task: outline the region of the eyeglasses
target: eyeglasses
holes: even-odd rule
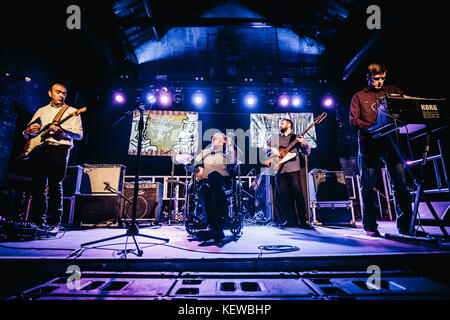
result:
[[[372,77],[373,82],[374,81],[385,80],[385,77]]]

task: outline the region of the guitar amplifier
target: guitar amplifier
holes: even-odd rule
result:
[[[347,201],[315,201],[311,202],[311,222],[316,225],[340,225],[342,224],[355,225],[355,221],[353,205],[352,199]]]
[[[140,182],[137,201],[136,216],[136,222],[158,222],[160,218],[162,207],[163,185],[160,183],[144,182]],[[120,220],[124,221],[131,221],[132,217],[133,207],[132,203],[134,194],[134,182],[124,182],[123,196],[131,201],[131,203],[122,198],[121,201]]]
[[[68,222],[75,226],[85,226],[89,227],[100,226],[117,226],[117,220],[120,210],[120,196],[115,194],[108,194],[78,195],[75,198],[75,208],[72,220]]]
[[[105,183],[107,183],[115,190],[121,194],[123,186],[125,174],[125,166],[118,164],[83,164],[83,172],[81,180],[80,192],[79,193],[83,195],[96,194],[111,194],[111,192],[105,189]]]
[[[344,201],[349,200],[349,197],[345,179],[344,172],[342,171],[314,171],[318,169],[314,169],[309,172],[309,181],[310,201]]]
[[[354,226],[355,222],[353,203],[349,198],[344,173],[343,171],[327,171],[314,169],[309,172],[309,200],[311,211],[311,222],[316,225],[327,224],[350,224]]]

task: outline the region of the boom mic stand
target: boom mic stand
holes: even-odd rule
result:
[[[81,247],[87,246],[98,243],[112,240],[124,237],[132,237],[136,247],[137,252],[137,256],[142,256],[143,252],[140,248],[135,236],[139,236],[169,242],[169,239],[156,237],[139,233],[138,227],[136,223],[137,199],[138,198],[139,186],[140,162],[142,142],[143,137],[144,123],[144,105],[140,105],[137,109],[140,113],[138,125],[138,140],[136,162],[136,172],[134,182],[134,191],[133,200],[132,215],[132,219],[131,223],[127,224],[127,230],[125,234],[111,237],[90,242],[82,244],[81,243]],[[132,113],[131,110],[127,112],[113,124],[115,125],[117,124],[128,115]],[[128,253],[125,247],[124,254]]]

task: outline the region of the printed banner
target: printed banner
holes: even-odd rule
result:
[[[198,116],[197,112],[154,110],[150,111],[146,110],[144,113],[144,121],[145,125],[143,135],[141,155],[150,156],[166,156],[181,155],[192,156],[198,153],[199,125]],[[133,115],[128,154],[133,155],[137,155],[138,135],[138,126],[140,115],[139,111],[135,111]]]
[[[263,148],[266,144],[269,138],[273,135],[279,135],[279,124],[281,119],[290,119],[293,123],[293,134],[301,134],[314,120],[313,113],[274,113],[272,114],[250,114],[250,141],[251,147],[258,148]],[[315,127],[312,127],[307,133],[304,138],[312,149],[317,147]]]

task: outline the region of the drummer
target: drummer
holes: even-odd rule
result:
[[[207,216],[209,225],[208,230],[198,233],[198,236],[201,241],[206,241],[212,239],[217,242],[225,238],[223,230],[219,224],[219,218],[225,216],[227,211],[227,205],[226,196],[224,190],[231,188],[231,179],[229,175],[229,168],[233,166],[236,162],[236,152],[233,145],[232,138],[226,137],[223,133],[219,132],[212,137],[211,144],[200,152],[194,159],[194,167],[197,167],[197,174],[196,178],[199,180],[207,180],[211,190],[211,196],[206,196],[205,201]]]

